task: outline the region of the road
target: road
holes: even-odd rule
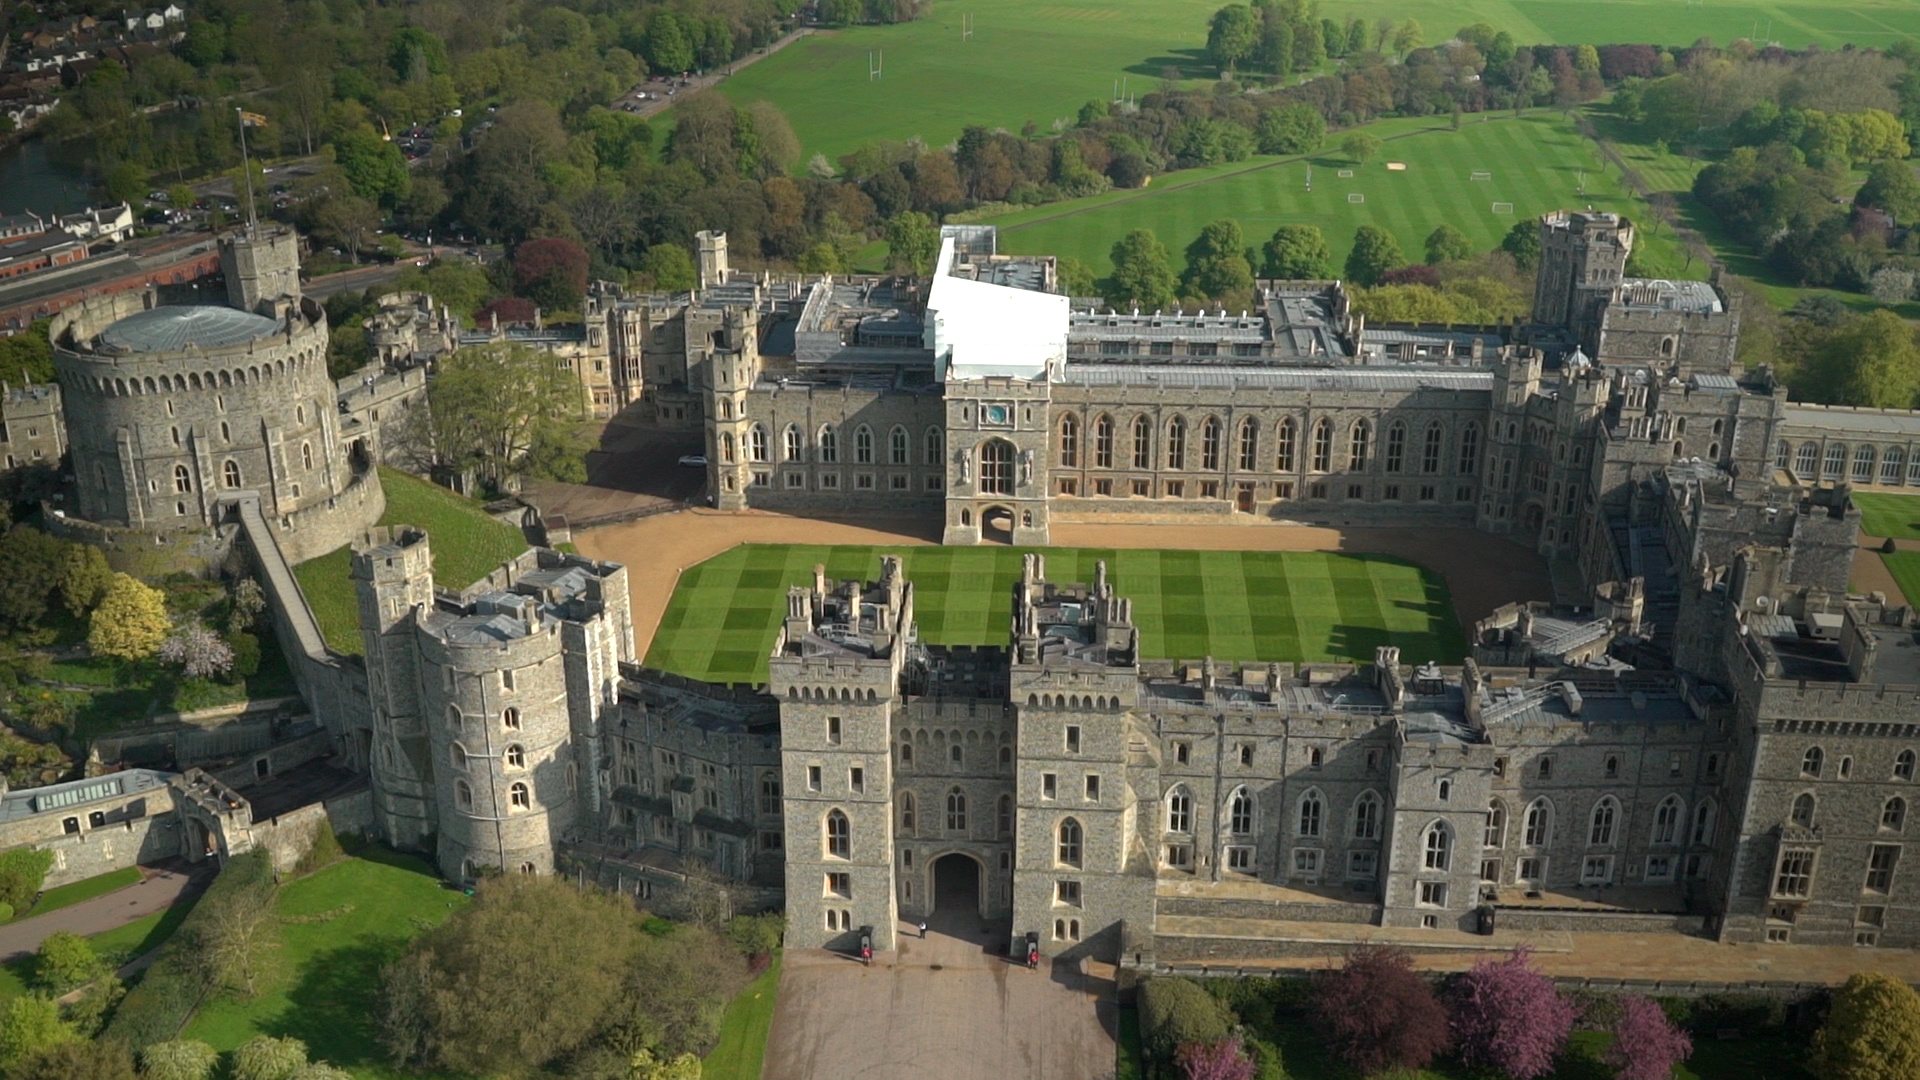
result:
[[[35,953],[44,939],[61,930],[86,936],[110,930],[171,907],[187,893],[204,887],[218,871],[213,860],[190,866],[182,863],[142,868],[146,876],[137,884],[39,916],[0,926],[0,962]]]
[[[681,80],[642,83],[619,97],[611,104],[611,108],[645,118],[672,108],[678,93],[690,93],[716,85],[730,75],[779,51],[795,41],[814,33],[814,27],[803,27],[790,32],[764,48],[728,65],[720,71],[689,78],[682,84]],[[674,97],[663,96],[671,85],[677,91]],[[650,97],[641,100],[634,95],[645,91]]]

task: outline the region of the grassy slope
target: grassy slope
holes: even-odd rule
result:
[[[1854,502],[1862,511],[1861,532],[1868,536],[1920,541],[1920,496],[1873,492],[1855,492],[1852,497]]]
[[[1447,118],[1385,121],[1368,128],[1388,140],[1378,160],[1360,167],[1331,150],[1308,158],[1261,158],[1216,168],[1170,173],[1148,188],[1053,204],[988,220],[1000,228],[1003,251],[1076,256],[1103,275],[1110,271],[1108,253],[1115,240],[1132,228],[1151,228],[1181,261],[1180,252],[1208,221],[1224,217],[1238,220],[1249,244],[1257,247],[1281,224],[1313,224],[1325,232],[1338,276],[1358,226],[1369,223],[1393,231],[1409,261],[1420,261],[1426,236],[1442,221],[1457,225],[1482,250],[1494,247],[1516,221],[1577,202],[1647,220],[1645,206],[1621,186],[1617,173],[1604,170],[1597,149],[1560,114],[1541,111],[1517,119],[1505,114],[1470,117],[1456,133]],[[1685,272],[1665,238],[1651,234],[1640,244],[1642,257],[1656,272],[1677,276]],[[1513,203],[1512,214],[1491,212],[1495,201]],[[1476,171],[1492,172],[1491,181],[1470,180]],[[1388,161],[1407,164],[1406,171],[1387,171]],[[1578,194],[1582,174],[1587,188]],[[1311,168],[1312,190],[1305,186]]]
[[[308,1045],[311,1055],[364,1077],[399,1077],[386,1063],[377,1041],[377,1003],[381,966],[393,959],[422,928],[437,924],[468,899],[444,886],[428,866],[412,858],[374,848],[283,887],[278,898],[279,946],[270,953],[259,994],[251,999],[228,997],[200,1009],[182,1036],[202,1040],[220,1050],[229,1050],[257,1034],[298,1037]],[[289,922],[286,917],[313,916],[337,912],[323,921]]]
[[[1055,118],[1072,116],[1086,100],[1111,98],[1115,81],[1125,76],[1136,93],[1151,91],[1171,65],[1189,86],[1212,80],[1215,73],[1201,61],[1208,19],[1218,0],[1107,0],[1033,5],[1011,0],[941,0],[923,20],[899,26],[857,27],[817,34],[747,68],[723,84],[724,91],[738,103],[767,99],[786,111],[807,153],[837,156],[870,139],[921,137],[934,146],[948,143],[969,123],[1018,129],[1029,119],[1046,128]],[[1758,34],[1797,48],[1809,43],[1886,46],[1902,35],[1920,37],[1920,8],[1904,3],[1778,5],[1718,2],[1692,8],[1671,0],[1324,0],[1323,16],[1418,20],[1428,42],[1443,40],[1461,27],[1481,20],[1511,32],[1520,43],[1603,43],[1633,40],[1685,45],[1705,35],[1720,43]],[[869,81],[868,54],[884,52],[884,79]],[[962,15],[972,16],[972,40],[960,41]]]
[[[380,525],[411,524],[427,530],[434,557],[436,582],[442,587],[461,589],[525,550],[527,545],[519,531],[484,514],[479,503],[397,470],[382,467],[381,478],[388,502]],[[350,577],[350,550],[345,546],[299,565],[294,571],[329,645],[342,653],[359,654],[362,650],[358,626],[357,602]]]
[[[760,1080],[765,1048],[776,1002],[781,966],[781,954],[776,952],[768,969],[755,979],[729,1004],[721,1021],[719,1040],[713,1051],[702,1061],[701,1080]]]
[[[1411,564],[1381,556],[1304,552],[1210,552],[1052,548],[1045,550],[1052,581],[1091,581],[1095,560],[1107,560],[1117,591],[1132,598],[1144,656],[1194,659],[1207,654],[1224,661],[1371,660],[1377,645],[1397,644],[1411,663],[1432,659],[1455,663],[1466,647],[1440,577]],[[814,563],[825,563],[830,577],[876,577],[883,548],[858,546],[742,545],[687,570],[680,579],[646,660],[651,665],[693,677],[725,682],[763,682],[785,587],[807,580]],[[910,548],[902,551],[907,577],[914,583],[916,612],[922,640],[938,645],[1003,644],[1023,548]]]

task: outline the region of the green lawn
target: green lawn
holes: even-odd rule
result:
[[[111,963],[119,965],[155,950],[170,937],[194,906],[197,896],[165,910],[148,915],[117,928],[88,936],[96,952]],[[28,991],[33,969],[34,957],[25,956],[0,964],[0,1003]]]
[[[44,891],[21,919],[44,914],[136,884],[142,879],[141,871],[136,867],[128,867]]]
[[[781,954],[776,951],[767,970],[749,984],[728,1006],[722,1018],[718,1043],[702,1062],[701,1080],[760,1080],[765,1048],[775,1006],[781,966]]]
[[[1072,117],[1086,100],[1109,100],[1123,76],[1134,94],[1150,92],[1170,66],[1189,87],[1212,81],[1217,73],[1202,61],[1208,20],[1219,0],[1084,0],[1026,5],[1015,0],[941,0],[924,19],[902,25],[855,27],[816,34],[748,67],[722,84],[723,92],[740,104],[767,99],[786,111],[808,156],[817,151],[835,157],[870,139],[922,137],[930,146],[948,144],[969,123],[1017,131],[1030,119],[1045,131],[1056,118]],[[1692,7],[1670,0],[1324,0],[1320,14],[1342,22],[1348,16],[1418,20],[1428,43],[1444,40],[1462,26],[1483,21],[1511,32],[1520,44],[1642,42],[1686,45],[1704,36],[1722,44],[1741,37],[1769,38],[1795,49],[1813,42],[1832,49],[1848,42],[1881,48],[1902,37],[1920,37],[1920,7],[1904,2],[1772,4],[1715,2]],[[869,54],[879,52],[885,62],[878,82],[869,78]],[[962,15],[971,17],[972,38],[961,41]]]
[[[1208,655],[1224,661],[1372,661],[1376,645],[1397,645],[1406,661],[1458,662],[1467,646],[1439,575],[1388,556],[1306,552],[1223,552],[1050,548],[1045,550],[1049,579],[1060,583],[1091,581],[1096,560],[1106,559],[1117,591],[1131,598],[1143,656],[1195,660]],[[881,547],[746,544],[690,568],[682,574],[646,658],[649,666],[716,682],[764,682],[788,586],[809,581],[813,564],[824,563],[831,578],[878,578]],[[1006,645],[1012,592],[1026,548],[912,547],[899,550],[914,590],[921,640],[934,645]]]
[[[1864,535],[1875,537],[1889,537],[1906,540],[1920,540],[1920,495],[1911,495],[1871,492],[1856,492],[1851,497],[1862,513],[1861,530]]]
[[[1908,604],[1920,603],[1920,551],[1897,551],[1891,554],[1880,554],[1881,558],[1901,590]]]
[[[381,967],[396,958],[418,932],[439,923],[469,899],[444,885],[430,867],[416,859],[379,848],[370,849],[282,888],[277,899],[279,946],[268,959],[269,973],[254,998],[227,997],[200,1009],[181,1037],[203,1040],[223,1052],[258,1034],[297,1037],[306,1043],[312,1057],[344,1068],[361,1077],[397,1078],[403,1075],[389,1066],[377,1040],[377,1010]]]
[[[1132,228],[1151,228],[1183,264],[1182,251],[1209,221],[1224,217],[1238,220],[1249,245],[1257,247],[1282,223],[1320,226],[1333,253],[1333,272],[1338,277],[1358,226],[1372,224],[1392,231],[1409,261],[1421,261],[1425,237],[1443,222],[1460,227],[1479,250],[1494,248],[1517,220],[1578,204],[1619,211],[1642,223],[1652,218],[1645,205],[1622,185],[1617,170],[1603,167],[1598,148],[1559,113],[1541,111],[1517,118],[1504,114],[1469,117],[1456,132],[1448,119],[1386,120],[1368,127],[1386,140],[1380,157],[1359,166],[1332,150],[1306,158],[1261,157],[1230,165],[1167,174],[1148,187],[1046,205],[983,221],[999,226],[1003,252],[1076,256],[1103,276],[1111,271],[1109,253],[1113,243]],[[1647,271],[1667,276],[1705,276],[1705,265],[1687,267],[1669,232],[1644,227],[1636,249]],[[1511,203],[1511,212],[1493,213],[1494,202]],[[1492,180],[1472,181],[1474,172],[1491,172]],[[1405,163],[1406,171],[1388,171],[1386,162]]]
[[[520,531],[485,514],[478,502],[397,470],[382,467],[380,473],[388,504],[379,525],[411,524],[429,533],[437,586],[462,589],[528,548]],[[329,645],[341,653],[358,654],[362,651],[356,598],[350,575],[350,548],[342,547],[296,566],[295,574]]]

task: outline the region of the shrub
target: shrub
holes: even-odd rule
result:
[[[92,981],[105,973],[106,967],[86,938],[69,931],[57,931],[43,940],[37,952],[34,967],[34,982],[58,995]]]
[[[0,1068],[10,1075],[25,1061],[53,1046],[78,1040],[79,1036],[60,1016],[58,1004],[50,999],[22,994],[0,1006]]]
[[[301,1040],[260,1035],[248,1040],[233,1051],[231,1067],[232,1080],[290,1080],[307,1065],[307,1047]]]
[[[1455,979],[1449,989],[1451,1024],[1461,1059],[1469,1065],[1490,1068],[1516,1080],[1531,1080],[1549,1073],[1574,1024],[1579,1009],[1557,992],[1551,979],[1530,967],[1524,946],[1504,961],[1483,960]]]
[[[23,911],[30,907],[40,890],[54,857],[52,852],[29,848],[19,848],[0,853],[0,902],[10,906],[13,911]]]
[[[1671,1076],[1673,1067],[1687,1058],[1691,1050],[1691,1041],[1686,1034],[1674,1027],[1656,1003],[1647,998],[1635,995],[1621,999],[1618,1019],[1613,1026],[1614,1039],[1604,1055],[1605,1062],[1616,1069],[1616,1080],[1666,1080]],[[1829,1080],[1840,1080],[1843,1074],[1816,1069],[1817,1074]],[[1891,1073],[1862,1074],[1861,1080],[1868,1076],[1903,1075]],[[1908,1076],[1916,1063],[1910,1060]]]
[[[208,1044],[195,1040],[173,1040],[148,1046],[140,1056],[142,1072],[146,1080],[208,1080],[219,1061],[219,1054]]]
[[[1897,550],[1897,546],[1893,537],[1888,537],[1883,542],[1879,549],[1882,554],[1894,554]]]
[[[136,1080],[131,1056],[125,1047],[117,1043],[69,1040],[47,1047],[13,1066],[8,1072],[9,1080]]]
[[[1853,974],[1834,996],[1827,1023],[1814,1037],[1813,1072],[1825,1080],[1876,1080],[1920,1074],[1920,995],[1902,981],[1881,973]]]
[[[231,652],[231,675],[236,681],[251,677],[258,672],[261,661],[261,642],[255,634],[244,631],[234,631],[225,636],[225,640]]]
[[[1398,949],[1362,947],[1351,952],[1342,968],[1314,972],[1312,1013],[1318,1033],[1339,1058],[1366,1075],[1396,1067],[1408,1070],[1421,1068],[1447,1049],[1449,1042],[1448,1020],[1426,979],[1414,971],[1410,955]]]
[[[1194,1043],[1211,1045],[1229,1037],[1230,1019],[1227,1012],[1214,997],[1189,980],[1173,977],[1153,977],[1142,982],[1139,991],[1139,1011],[1143,1041],[1150,1057],[1162,1064],[1172,1064],[1181,1046]]]
[[[728,939],[744,954],[750,957],[766,956],[779,947],[784,930],[784,917],[775,912],[760,915],[735,917],[728,925]]]

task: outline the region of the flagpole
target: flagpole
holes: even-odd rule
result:
[[[248,236],[257,235],[257,220],[254,195],[251,179],[250,164],[247,151],[245,132],[247,126],[244,110],[236,106],[236,118],[239,125],[240,146],[243,157],[243,178],[245,183],[247,202]]]

